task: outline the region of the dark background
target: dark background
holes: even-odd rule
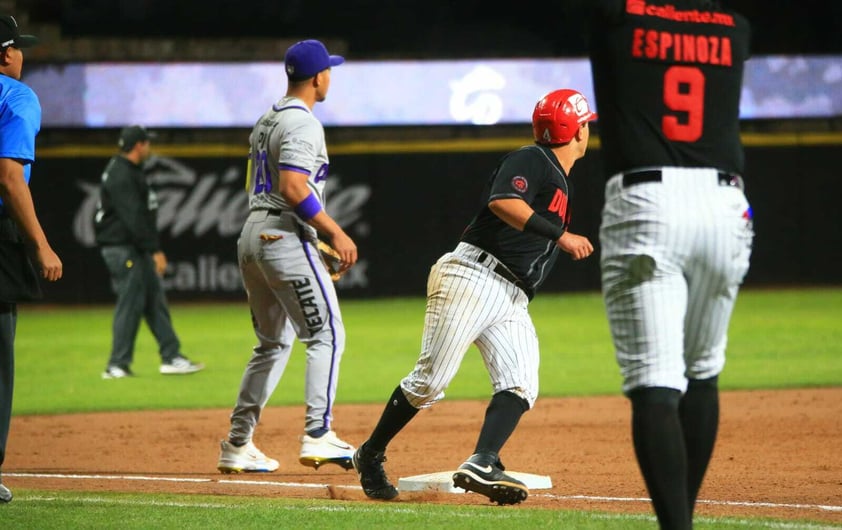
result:
[[[452,249],[478,205],[479,196],[490,171],[504,151],[331,155],[331,168],[344,188],[361,184],[370,190],[370,196],[356,208],[358,219],[343,226],[354,239],[366,264],[351,271],[364,272],[366,283],[339,283],[341,296],[363,298],[423,295],[429,268],[441,254]],[[836,204],[842,193],[842,180],[838,176],[842,153],[837,145],[760,146],[747,146],[747,195],[754,211],[755,240],[746,286],[759,287],[839,284],[842,246],[842,225]],[[161,231],[162,243],[172,267],[165,280],[169,281],[168,296],[173,300],[241,300],[243,296],[236,265],[236,240],[242,220],[230,218],[240,206],[231,201],[242,193],[244,165],[239,157],[199,157],[179,160],[202,179],[215,181],[207,189],[186,177],[157,185],[162,206],[177,196],[178,222],[166,222]],[[69,303],[105,302],[113,298],[104,279],[107,274],[97,249],[78,239],[80,223],[92,223],[92,211],[81,206],[90,199],[84,190],[96,186],[107,157],[47,157],[39,159],[33,171],[39,172],[31,182],[42,224],[63,262],[66,281],[43,286],[50,302]],[[599,149],[593,149],[576,164],[571,174],[572,231],[587,237],[596,245],[593,257],[575,263],[563,254],[539,292],[593,291],[600,289],[598,231],[604,186]],[[196,212],[214,210],[217,214],[194,222]],[[238,173],[234,180],[222,177],[231,167]]]
[[[580,3],[593,0],[546,1],[518,0],[499,10],[487,0],[320,1],[316,0],[34,0],[17,2],[18,11],[25,8],[30,23],[55,28],[61,38],[50,51],[54,60],[95,60],[108,45],[120,60],[173,60],[173,56],[144,54],[154,38],[191,40],[200,50],[190,59],[214,60],[203,52],[237,46],[239,39],[264,39],[281,42],[313,37],[343,45],[339,52],[353,60],[444,59],[586,56]],[[441,152],[429,153],[331,155],[332,168],[340,172],[344,185],[369,185],[372,198],[360,209],[366,231],[351,231],[368,263],[368,285],[339,285],[343,297],[407,296],[422,293],[430,264],[452,246],[470,216],[485,178],[502,152]],[[842,191],[838,132],[842,127],[842,116],[808,120],[740,122],[743,132],[766,134],[746,148],[748,195],[754,209],[756,236],[747,286],[839,284],[842,255],[842,223],[837,203]],[[78,206],[85,201],[81,185],[94,185],[107,158],[70,157],[39,157],[36,171],[54,178],[33,177],[33,193],[38,197],[39,217],[64,262],[67,281],[46,286],[47,300],[78,303],[111,300],[106,274],[96,249],[79,243],[76,236]],[[754,26],[754,55],[842,54],[842,0],[734,0],[721,3],[746,15]],[[214,279],[194,287],[170,288],[168,296],[174,299],[242,299],[240,288],[227,290],[219,286],[235,269],[235,234],[163,232],[163,245],[172,263],[204,270],[210,261],[220,274],[196,273]],[[511,127],[361,128],[326,130],[329,147],[353,141],[511,136],[529,136],[528,126]],[[573,229],[596,242],[602,195],[598,148],[576,165]],[[561,259],[541,291],[595,290],[599,287],[598,254],[584,263]],[[160,131],[157,146],[244,143],[249,130],[175,129]],[[113,145],[116,130],[46,130],[39,133],[39,146]],[[199,175],[217,174],[222,167],[243,167],[242,160],[210,157],[181,160]],[[259,47],[239,41],[242,60],[253,60]],[[80,46],[72,40],[111,38],[106,45]],[[798,132],[831,132],[825,140],[798,136]],[[240,189],[239,183],[219,182],[213,190]],[[139,46],[123,48],[122,43],[133,38]],[[276,57],[272,46],[262,50]],[[365,87],[376,92],[389,87]],[[797,139],[783,141],[791,132]]]
[[[40,0],[18,1],[19,8],[27,8],[32,22],[58,24],[64,37],[99,37],[290,38],[309,37],[341,40],[347,43],[349,55],[356,59],[396,58],[418,58],[582,56],[586,54],[581,33],[580,5],[588,0],[535,1],[525,0],[504,3],[502,8],[487,0],[326,0]],[[835,0],[722,0],[723,7],[736,10],[749,17],[754,29],[753,47],[756,54],[826,54],[842,52],[842,2]]]

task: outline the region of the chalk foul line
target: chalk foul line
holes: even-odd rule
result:
[[[24,473],[4,472],[2,476],[9,477],[80,480],[115,480],[161,482],[192,483],[214,483],[236,485],[323,489],[330,487],[346,489],[361,490],[361,486],[336,485],[312,483],[303,483],[240,479],[224,479],[169,477],[159,477],[135,475],[102,475],[80,474]],[[783,508],[799,510],[813,510],[835,512],[842,512],[842,505],[827,505],[796,503],[779,503],[747,501],[713,500],[700,499],[696,503],[711,505],[768,508]],[[636,502],[649,503],[651,499],[644,497],[624,497],[573,495],[560,495],[539,493],[532,496],[560,500],[578,500],[602,502]]]

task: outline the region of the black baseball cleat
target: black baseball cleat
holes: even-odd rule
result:
[[[367,497],[372,499],[387,500],[393,499],[398,496],[398,491],[389,481],[383,467],[383,462],[386,462],[385,452],[377,452],[368,450],[364,442],[355,452],[352,459],[353,466],[358,473],[363,490]]]
[[[528,495],[528,487],[520,481],[504,473],[504,467],[496,453],[488,452],[474,454],[458,468],[452,477],[454,487],[460,488],[487,496],[491,501],[500,505],[515,504],[525,501]]]

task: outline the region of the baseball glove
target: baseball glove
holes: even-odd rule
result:
[[[324,263],[333,281],[338,281],[344,273],[346,271],[341,271],[342,261],[337,251],[334,249],[327,243],[321,240],[318,240],[317,247]]]

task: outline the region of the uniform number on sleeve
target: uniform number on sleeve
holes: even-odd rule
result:
[[[669,110],[674,111],[679,114],[666,114],[662,120],[662,129],[666,137],[672,141],[693,142],[701,138],[703,130],[705,79],[704,75],[699,68],[686,66],[672,66],[666,70],[664,77],[664,103]]]

